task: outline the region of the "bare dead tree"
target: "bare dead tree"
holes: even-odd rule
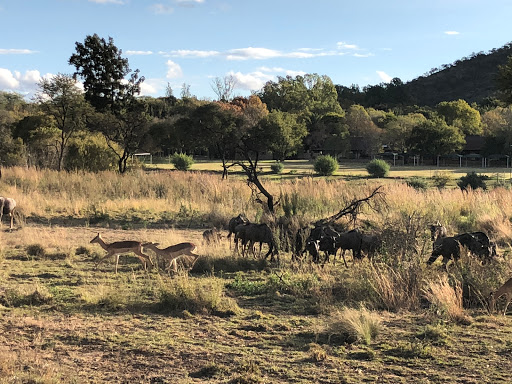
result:
[[[237,79],[232,75],[228,75],[223,77],[217,77],[213,80],[211,85],[212,89],[218,97],[219,101],[224,101],[226,102],[231,100],[233,95],[233,91],[237,84]]]

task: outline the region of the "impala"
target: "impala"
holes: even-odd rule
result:
[[[142,253],[142,243],[138,241],[119,241],[111,243],[106,243],[101,237],[100,233],[89,242],[99,244],[103,249],[107,251],[107,255],[103,257],[97,262],[96,267],[107,258],[115,255],[116,257],[115,273],[117,274],[119,258],[120,254],[133,253],[137,256],[144,266],[145,270],[147,267],[147,261],[152,266],[154,266],[149,256]]]
[[[142,244],[143,247],[154,251],[157,256],[159,256],[169,263],[166,270],[170,271],[172,268],[173,272],[178,272],[178,261],[184,269],[191,270],[195,263],[200,256],[194,253],[197,248],[195,244],[188,242],[184,242],[161,249],[156,246],[160,243],[156,243],[150,242]]]
[[[495,309],[496,300],[502,296],[504,295],[506,296],[505,303],[504,311],[503,313],[505,317],[507,310],[508,306],[512,300],[512,278],[511,278],[505,282],[498,290],[491,295],[490,306],[492,311],[496,310]]]

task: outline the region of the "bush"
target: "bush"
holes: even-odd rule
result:
[[[117,158],[114,152],[107,145],[103,136],[99,134],[86,134],[78,137],[72,140],[68,146],[66,156],[64,159],[64,168],[69,171],[74,171],[78,170],[96,172],[103,171],[116,168],[117,162]]]
[[[280,162],[279,161],[277,162],[270,165],[272,166],[270,166],[273,173],[278,174],[282,173],[284,169],[284,165]]]
[[[447,172],[435,172],[432,178],[434,186],[438,188],[439,189],[443,189],[447,185],[451,178]]]
[[[389,164],[385,161],[380,159],[374,159],[367,164],[366,169],[371,177],[375,177],[379,178],[381,177],[385,177],[388,175],[390,168]]]
[[[465,190],[469,187],[474,190],[480,188],[484,190],[488,189],[484,180],[488,177],[482,175],[478,175],[474,172],[470,172],[472,173],[467,173],[466,176],[461,177],[457,184],[461,190]]]
[[[338,163],[336,159],[329,155],[322,155],[317,157],[314,164],[314,168],[315,172],[322,176],[329,176],[338,170]]]
[[[410,178],[412,179],[407,180],[407,185],[417,190],[424,190],[428,189],[428,183],[425,179],[417,177]]]
[[[183,171],[187,171],[194,163],[193,157],[182,153],[175,153],[171,158],[171,162],[175,167],[178,170]]]

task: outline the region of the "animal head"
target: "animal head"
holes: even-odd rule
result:
[[[99,233],[89,242],[92,243],[96,243],[100,241],[101,240],[102,240],[100,233]]]
[[[437,222],[437,223],[430,225],[431,239],[433,241],[439,236],[441,235],[442,236],[445,231],[445,229],[443,225],[438,221]]]

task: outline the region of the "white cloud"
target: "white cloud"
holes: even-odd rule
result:
[[[351,56],[362,58],[371,57],[375,55],[371,53],[369,53],[363,54],[357,53],[355,53]]]
[[[212,51],[190,50],[177,50],[171,52],[170,55],[175,57],[179,57],[186,58],[184,57],[195,58],[202,58],[215,56],[219,55],[219,51]],[[158,53],[162,53],[164,52],[160,52]]]
[[[151,55],[154,53],[151,51],[139,51],[129,50],[125,52],[128,55]]]
[[[449,35],[458,35],[461,34],[457,31],[445,31],[444,34]]]
[[[283,55],[280,52],[275,50],[264,48],[259,48],[249,47],[247,48],[233,49],[228,52],[227,59],[230,60],[264,59],[269,59],[279,57]]]
[[[204,0],[175,0],[179,7],[193,7],[198,4],[204,3]]]
[[[357,45],[353,44],[349,44],[345,42],[338,42],[337,45],[338,49],[345,49],[354,50],[358,50],[359,48]]]
[[[317,54],[309,53],[305,51],[288,52],[288,53],[266,48],[261,48],[249,47],[247,48],[233,49],[228,51],[226,54],[226,58],[229,60],[261,60],[277,58],[281,57],[286,58],[310,58],[320,56],[324,56],[328,54],[322,53]]]
[[[124,1],[120,0],[89,0],[89,2],[91,2],[101,4],[120,4],[120,5],[124,4]]]
[[[150,9],[156,14],[169,14],[174,12],[174,9],[170,6],[163,4],[157,3],[159,4],[154,4],[150,6]]]
[[[248,74],[244,74],[240,72],[230,72],[229,74],[236,78],[237,83],[237,88],[248,90],[257,90],[261,89],[266,82],[270,80],[274,79],[274,75],[257,71]]]
[[[24,73],[17,71],[11,71],[4,68],[0,68],[0,89],[19,93],[23,94],[27,97],[33,96],[37,91],[39,81],[43,78],[50,78],[54,76],[53,74],[45,74],[43,77],[38,70],[29,70]]]
[[[33,54],[37,52],[32,50],[26,49],[0,49],[0,54]]]
[[[3,68],[0,68],[0,89],[15,90],[19,88],[19,82],[12,73],[12,72],[7,69]]]
[[[181,67],[176,63],[171,60],[167,60],[166,64],[168,68],[167,71],[166,78],[170,79],[182,77],[183,73]]]
[[[142,81],[140,88],[141,92],[141,96],[156,95],[157,93],[157,89],[153,83],[153,82],[148,79],[146,79],[143,83]]]
[[[302,76],[306,74],[307,73],[303,71],[293,70],[289,70],[279,67],[271,67],[273,68],[267,67],[260,67],[259,66],[258,71],[271,73],[275,76],[278,74],[283,74],[294,77],[298,76]]]
[[[383,82],[389,83],[392,79],[393,78],[384,72],[382,71],[376,71],[378,75]]]
[[[277,75],[283,74],[288,75],[294,77],[299,75],[303,76],[307,73],[303,71],[291,70],[287,70],[283,68],[279,67],[259,67],[256,71],[244,74],[245,73],[231,71],[227,74],[233,76],[237,79],[237,84],[236,88],[247,90],[258,90],[262,88],[266,82],[276,79]]]

